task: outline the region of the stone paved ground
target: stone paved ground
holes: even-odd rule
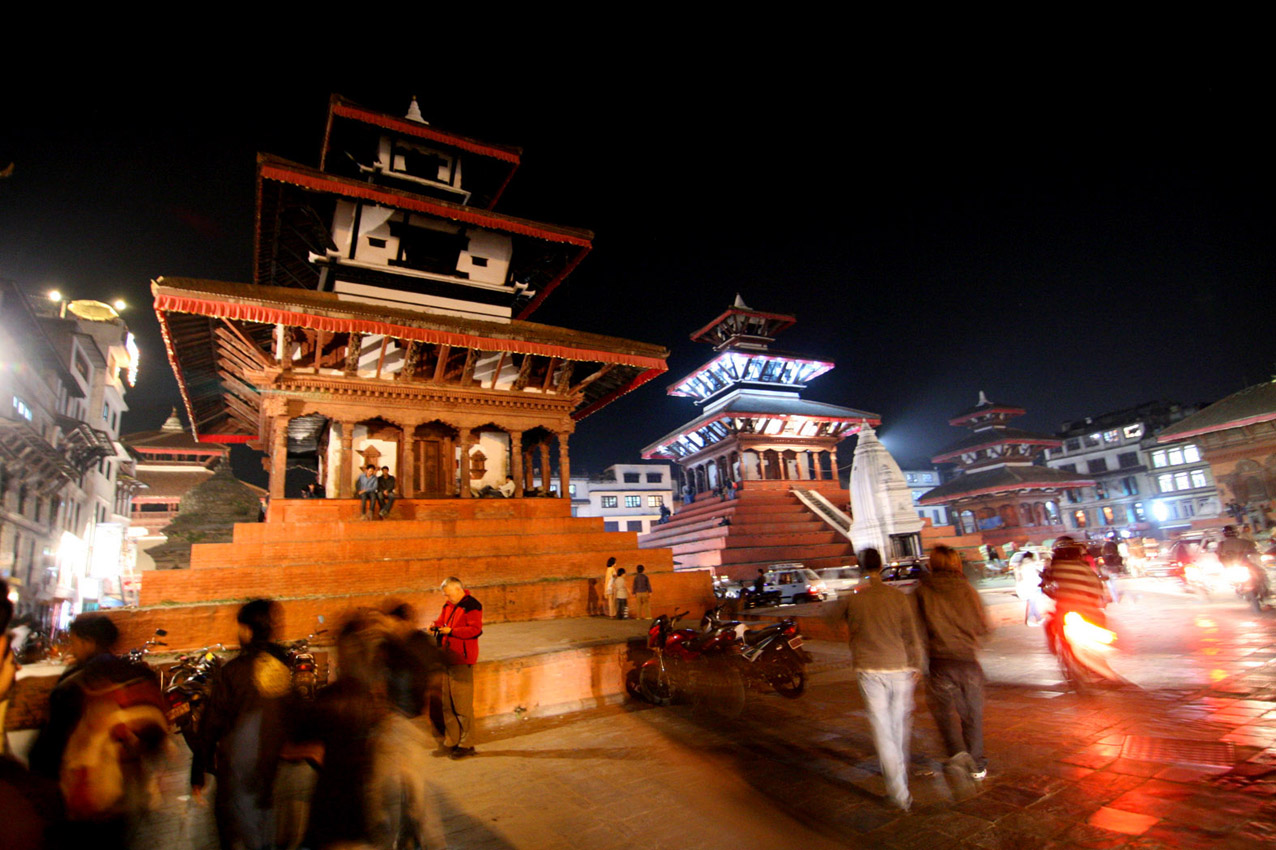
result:
[[[1190,652],[1150,656],[1165,672],[1145,671],[1158,686],[1080,696],[1059,691],[1047,655],[1021,649],[1041,633],[1000,634],[985,658],[990,679],[986,723],[991,772],[970,797],[958,800],[929,756],[940,753],[938,737],[922,703],[916,715],[915,761],[936,775],[913,778],[914,812],[904,816],[886,807],[864,711],[840,645],[814,645],[820,663],[807,694],[797,701],[753,694],[745,718],[725,720],[684,707],[654,708],[632,703],[570,716],[503,725],[485,732],[478,756],[458,763],[435,757],[425,765],[435,793],[432,831],[437,845],[452,848],[812,848],[839,847],[936,848],[1276,848],[1276,620],[1184,612],[1185,624],[1202,627]],[[139,834],[138,847],[213,847],[206,809],[180,801],[180,769],[166,776],[168,805]],[[1232,744],[1231,757],[1217,767],[1126,758],[1143,738],[1167,739],[1183,753],[1194,741]],[[1142,611],[1127,608],[1131,633]]]

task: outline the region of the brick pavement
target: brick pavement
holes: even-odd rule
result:
[[[438,845],[453,848],[799,848],[850,847],[925,848],[1251,848],[1276,845],[1276,624],[1269,618],[1253,631],[1229,636],[1216,650],[1211,684],[1077,696],[1047,686],[995,652],[986,661],[990,676],[985,724],[991,775],[970,798],[957,800],[941,775],[913,779],[914,813],[904,816],[886,807],[866,719],[840,644],[817,643],[818,669],[804,698],[788,702],[773,695],[753,695],[744,718],[728,721],[684,707],[654,708],[631,703],[574,715],[501,725],[484,733],[478,757],[459,762],[433,758],[426,766],[435,794],[432,828]],[[166,777],[169,805],[146,826],[137,846],[212,848],[206,812],[177,800],[180,770]],[[1132,759],[1134,744],[1156,744],[1162,738],[1182,750],[1196,742],[1233,745],[1226,764],[1211,766]],[[932,722],[920,702],[914,738],[915,762],[922,764],[942,750]]]

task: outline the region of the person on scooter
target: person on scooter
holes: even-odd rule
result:
[[[1086,558],[1086,548],[1065,534],[1056,540],[1051,562],[1042,572],[1042,587],[1046,595],[1054,599],[1057,617],[1061,619],[1069,611],[1076,611],[1095,625],[1106,626],[1106,619],[1103,610],[1105,603],[1105,589],[1099,576]]]
[[[1216,553],[1221,564],[1226,568],[1237,564],[1244,565],[1250,572],[1256,596],[1260,600],[1265,599],[1269,592],[1265,571],[1260,565],[1257,546],[1252,540],[1238,536],[1236,526],[1228,525],[1223,528],[1224,539],[1219,543]]]

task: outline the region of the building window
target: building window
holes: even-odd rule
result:
[[[626,530],[633,532],[643,532],[643,520],[631,520],[626,522]]]
[[[1169,474],[1163,474],[1156,477],[1159,491],[1163,493],[1174,491],[1173,475]]]
[[[1139,491],[1137,478],[1133,476],[1127,476],[1121,480],[1123,495],[1137,495]]]
[[[1087,461],[1087,469],[1089,473],[1094,473],[1107,471],[1108,467],[1107,462],[1105,458],[1095,458]]]
[[[646,474],[646,483],[663,483],[663,474],[659,472],[652,473],[651,471]]]
[[[622,474],[624,483],[638,483],[640,480],[640,474],[635,472],[627,472]]]
[[[1180,503],[1180,515],[1184,518],[1192,517],[1195,513],[1195,507],[1192,500],[1186,500]]]
[[[1109,498],[1106,485],[1104,482],[1097,482],[1094,488],[1096,500],[1105,500]]]
[[[641,497],[637,495],[628,495],[624,497],[625,501],[625,508],[637,508],[641,507]]]
[[[1069,472],[1074,473],[1076,472],[1076,464],[1072,463],[1067,464],[1062,464],[1057,467],[1058,469]]]
[[[33,412],[25,402],[15,394],[12,398],[12,404],[13,408],[18,415],[30,422],[33,420]]]
[[[574,498],[576,495],[576,484],[569,484],[569,496]]]
[[[1114,508],[1110,506],[1106,506],[1102,508],[1102,513],[1104,517],[1105,524],[1110,525],[1116,524]]]
[[[648,497],[648,507],[659,507],[663,505],[663,495],[652,495]]]
[[[1125,426],[1123,433],[1126,439],[1138,439],[1142,437],[1144,432],[1144,427],[1142,423],[1136,423],[1136,424]]]
[[[613,508],[613,509],[618,507],[618,497],[614,496],[601,496],[601,507],[604,509]]]
[[[1101,435],[1096,433],[1096,434],[1087,435],[1084,439],[1086,447],[1096,447],[1100,445],[1100,441]]]
[[[1191,483],[1193,487],[1200,488],[1208,487],[1208,481],[1205,471],[1200,469],[1190,471]]]
[[[1175,489],[1180,490],[1185,490],[1191,488],[1190,480],[1188,472],[1184,471],[1185,472],[1179,472],[1174,474]]]
[[[619,521],[604,521],[604,530],[608,532],[615,532],[620,530]]]
[[[1078,451],[1081,447],[1080,438],[1070,438],[1065,443],[1065,451],[1070,452]]]
[[[1105,443],[1116,443],[1120,441],[1120,433],[1118,429],[1114,429],[1103,432],[1103,439]]]
[[[1132,507],[1136,520],[1140,522],[1146,521],[1146,516],[1143,503],[1141,502],[1135,502]]]
[[[1087,527],[1087,518],[1085,510],[1076,510],[1073,514],[1074,527],[1079,529]]]
[[[1139,463],[1137,452],[1124,452],[1117,456],[1118,466],[1123,469],[1128,468],[1137,467]]]
[[[1152,453],[1152,463],[1154,468],[1160,468],[1168,465],[1166,450],[1161,449]]]
[[[1191,463],[1198,462],[1200,458],[1199,448],[1195,445],[1186,445],[1183,449],[1184,462]]]
[[[102,418],[104,422],[109,422],[111,410],[109,404],[104,403],[102,413]]]

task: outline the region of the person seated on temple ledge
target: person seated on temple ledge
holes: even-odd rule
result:
[[[322,485],[316,482],[310,482],[302,491],[301,498],[306,499],[319,499],[326,498],[326,490]]]
[[[490,485],[486,485],[480,490],[475,493],[479,498],[512,498],[515,492],[515,484],[512,476],[507,475],[504,483],[498,488]]]

